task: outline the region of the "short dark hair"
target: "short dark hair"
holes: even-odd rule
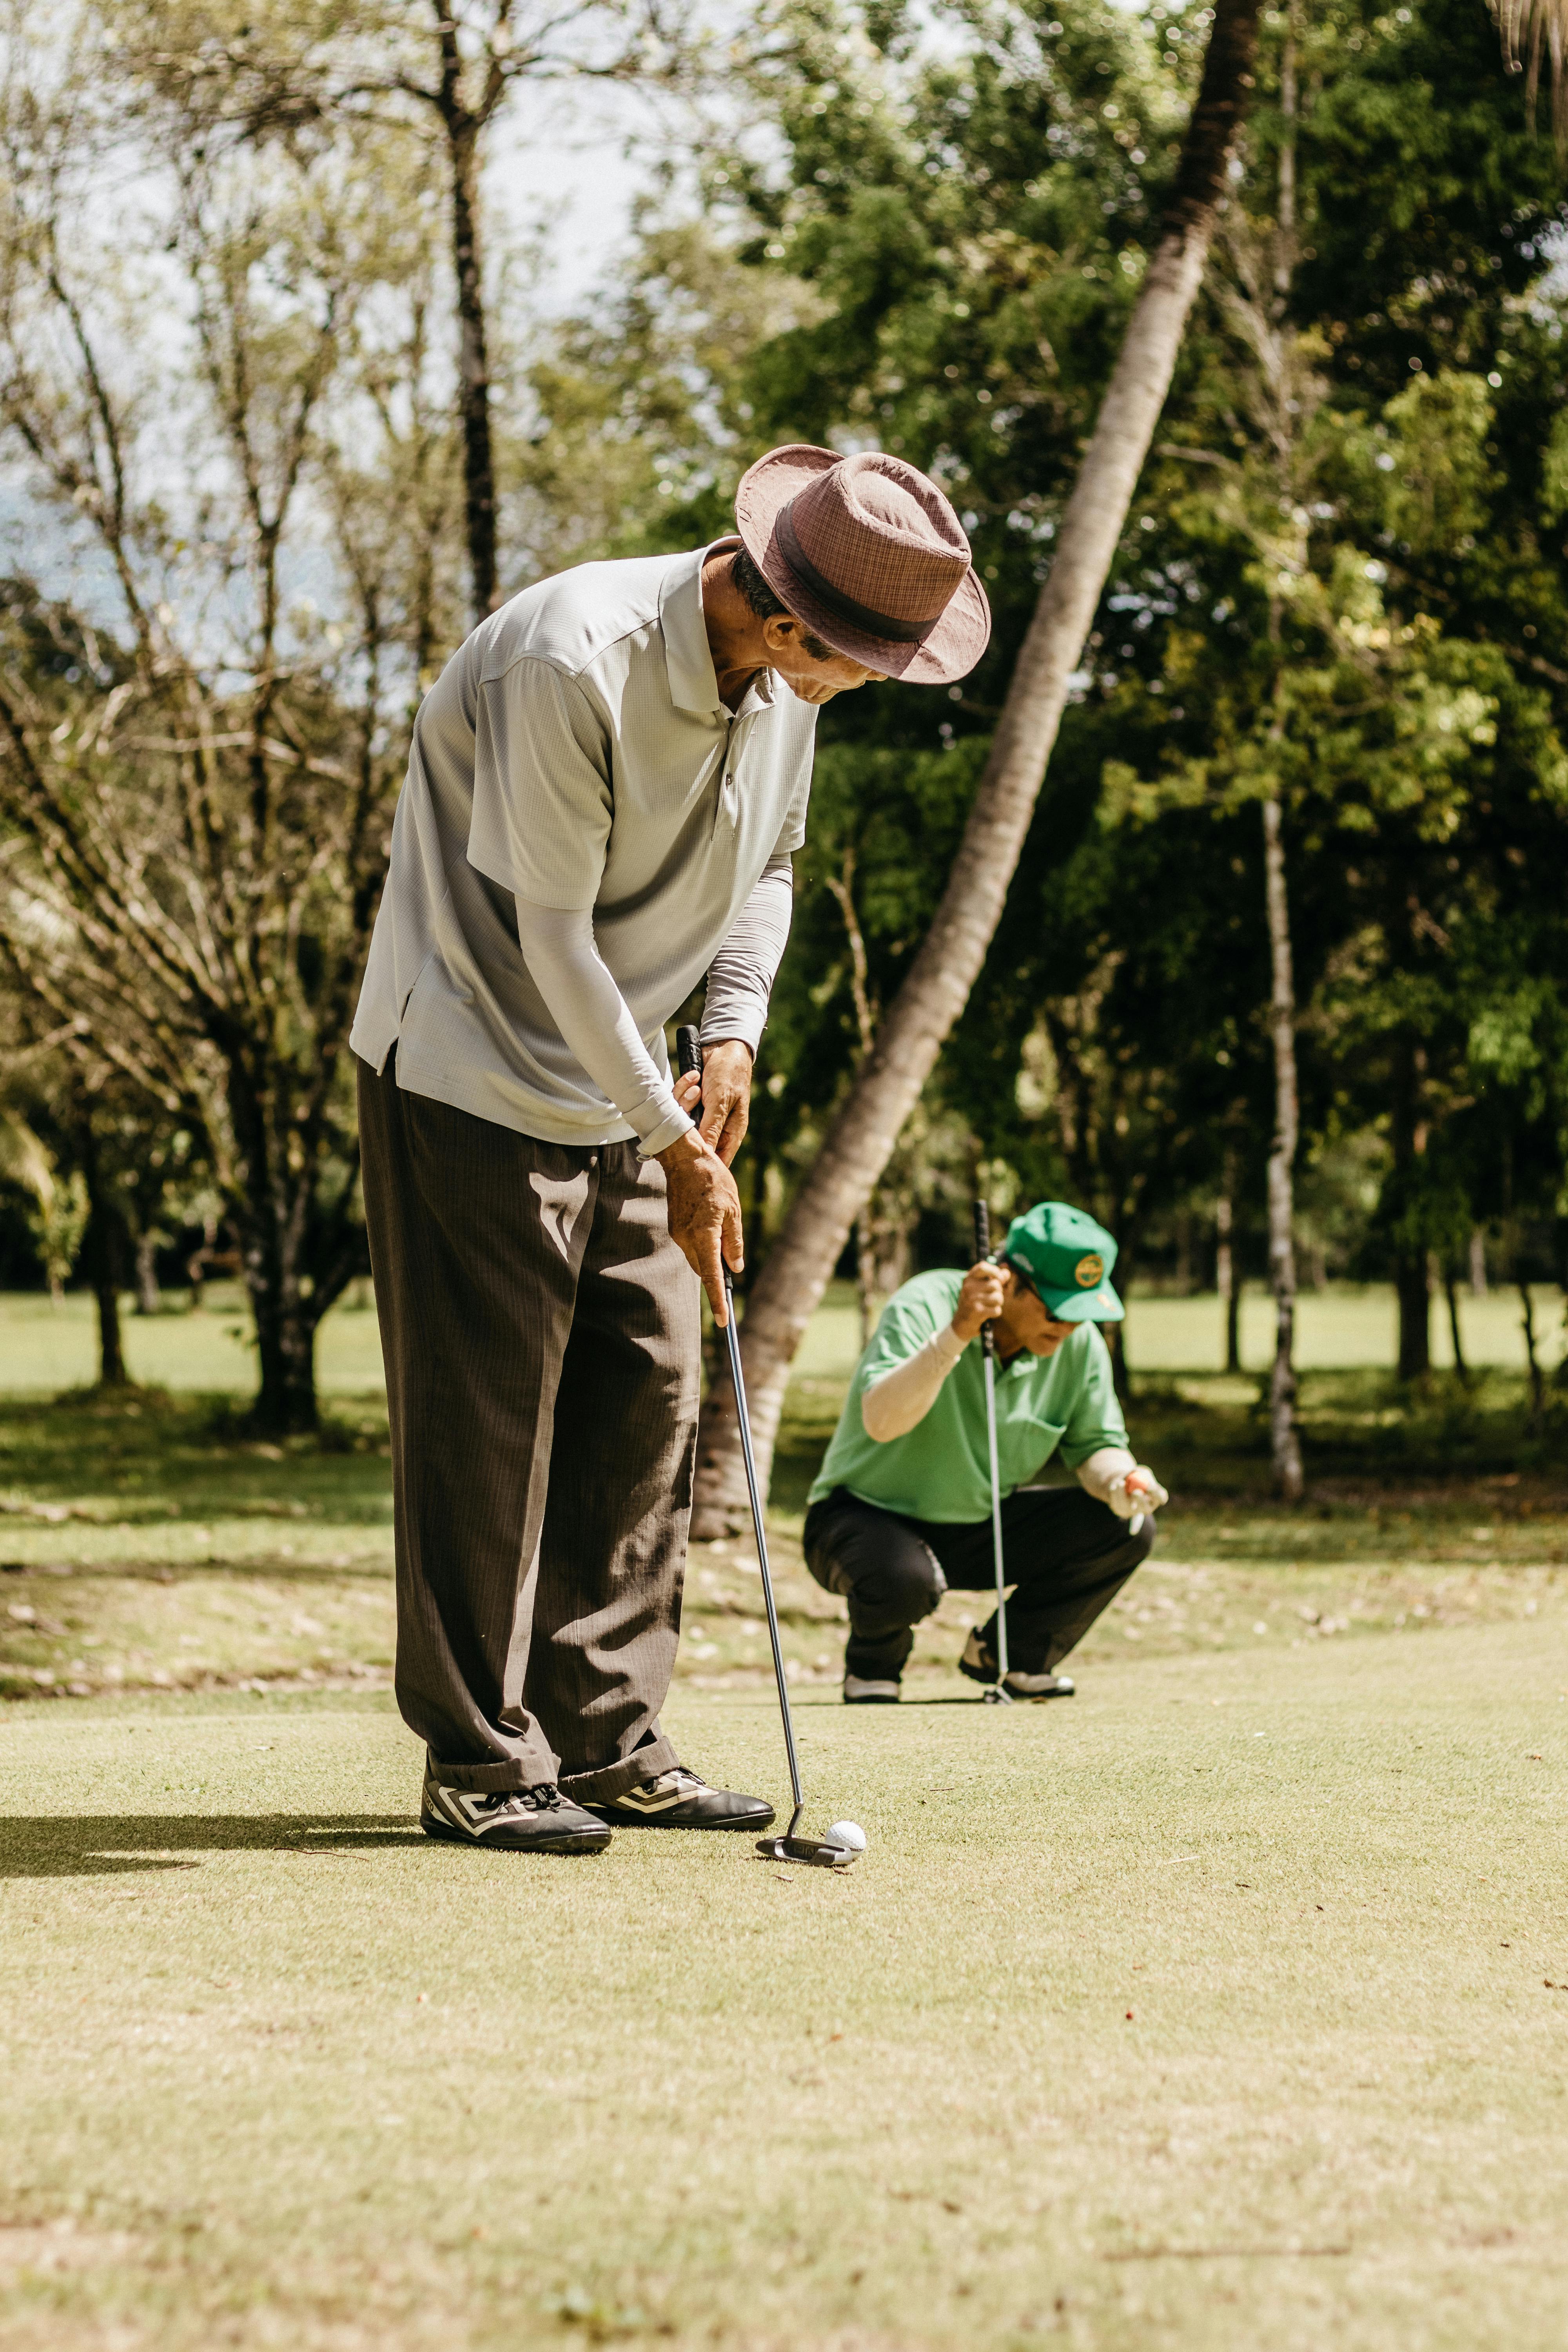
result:
[[[733,583],[758,619],[777,616],[795,617],[766,581],[759,567],[747,550],[742,546],[735,551],[732,561]]]
[[[805,625],[775,593],[747,550],[743,546],[736,551],[731,561],[733,583],[755,616],[762,621],[773,616],[794,619],[802,629],[804,646],[810,657],[820,662],[834,659],[834,651]]]

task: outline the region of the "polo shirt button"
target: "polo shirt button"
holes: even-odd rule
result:
[[[591,1170],[596,1170],[599,1164],[599,1154],[595,1151],[589,1154],[588,1165]]]

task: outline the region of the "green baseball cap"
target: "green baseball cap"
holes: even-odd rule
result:
[[[1123,1320],[1125,1307],[1108,1280],[1118,1256],[1118,1244],[1100,1223],[1083,1211],[1060,1202],[1040,1202],[1009,1224],[1000,1255],[1017,1261],[1028,1275],[1053,1319],[1066,1322]]]

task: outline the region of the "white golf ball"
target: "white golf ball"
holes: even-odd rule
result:
[[[847,1821],[841,1821],[832,1825],[826,1832],[826,1842],[856,1853],[864,1853],[867,1843],[866,1833],[858,1824]]]

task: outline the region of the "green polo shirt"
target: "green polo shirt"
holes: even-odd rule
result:
[[[940,1523],[976,1523],[989,1518],[991,1503],[984,1358],[978,1339],[969,1344],[922,1421],[901,1438],[879,1444],[865,1433],[860,1401],[868,1386],[908,1359],[952,1320],[963,1277],[959,1270],[939,1270],[917,1276],[895,1293],[861,1357],[840,1420],[809,1499],[816,1503],[841,1486],[868,1503],[908,1517]],[[1052,1357],[1041,1359],[1024,1352],[996,1372],[998,1464],[1004,1496],[1032,1480],[1056,1454],[1072,1470],[1100,1448],[1129,1444],[1108,1350],[1096,1325],[1084,1322]]]

